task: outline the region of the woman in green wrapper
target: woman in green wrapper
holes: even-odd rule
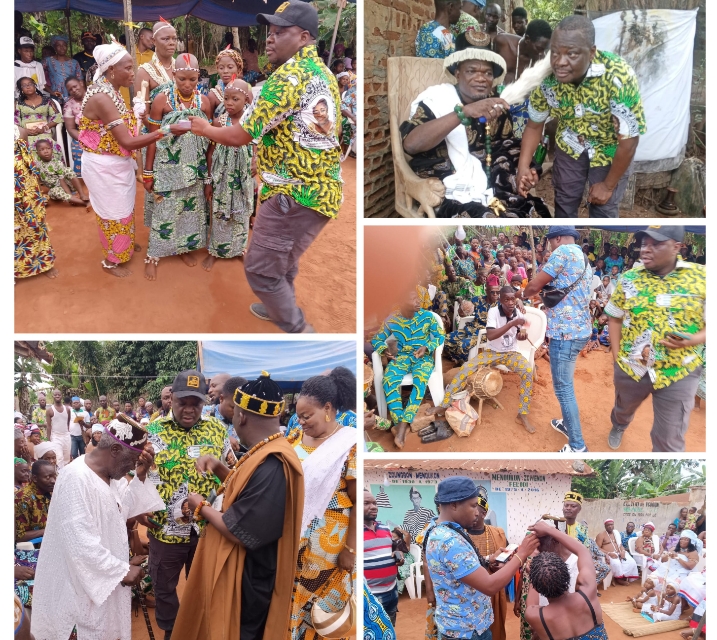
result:
[[[145,269],[145,279],[155,280],[159,258],[179,255],[188,266],[196,266],[196,258],[190,253],[207,245],[207,197],[211,197],[211,179],[207,167],[208,140],[180,130],[179,122],[196,115],[211,122],[212,117],[209,99],[197,91],[199,71],[197,58],[190,54],[182,54],[175,62],[174,83],[156,96],[152,103],[148,124],[149,131],[153,131],[160,127],[173,133],[148,148],[143,175],[143,181],[146,191],[155,194],[152,210],[149,245]]]
[[[212,200],[211,226],[208,244],[209,255],[202,263],[204,270],[210,271],[217,257],[226,259],[243,256],[248,241],[249,221],[253,211],[254,201],[254,185],[251,168],[251,146],[232,147],[211,143],[207,158],[209,170],[213,177],[212,190],[207,197]],[[234,78],[224,86],[223,103],[224,112],[214,120],[213,126],[220,127],[238,125],[247,104],[251,103],[252,97],[250,85],[240,79]]]

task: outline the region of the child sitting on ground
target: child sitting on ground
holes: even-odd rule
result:
[[[74,171],[66,166],[58,156],[53,154],[53,145],[51,140],[39,139],[34,146],[38,160],[37,164],[41,183],[49,188],[48,197],[53,200],[67,202],[74,206],[83,206],[89,201],[89,197],[83,192],[82,187]],[[68,180],[78,195],[73,195],[72,191],[68,185]]]
[[[681,607],[682,599],[678,592],[676,585],[669,581],[665,588],[663,601],[661,606],[656,603],[645,609],[644,612],[652,618],[654,622],[679,619],[681,612]]]
[[[655,590],[655,585],[652,579],[647,578],[639,595],[635,597],[629,597],[625,599],[632,603],[634,612],[638,613],[645,612],[649,614],[651,605],[657,605],[657,593]]]

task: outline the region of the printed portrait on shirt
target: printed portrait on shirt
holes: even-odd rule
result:
[[[309,82],[300,102],[300,111],[294,119],[296,127],[293,139],[305,148],[320,149],[329,149],[338,145],[337,128],[337,106],[326,83],[318,76]]]

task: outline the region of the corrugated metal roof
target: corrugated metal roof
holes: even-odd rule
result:
[[[375,469],[387,470],[404,469],[436,470],[459,469],[478,473],[513,472],[527,471],[548,474],[565,474],[575,476],[594,476],[594,470],[582,460],[532,460],[528,459],[482,460],[471,459],[467,460],[456,459],[448,460],[429,459],[425,460],[414,459],[410,460],[384,459],[364,459],[364,470]]]

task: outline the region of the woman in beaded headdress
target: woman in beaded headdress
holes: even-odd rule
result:
[[[149,246],[145,263],[145,279],[155,280],[159,258],[177,255],[190,267],[196,266],[196,258],[190,253],[207,245],[207,199],[211,197],[211,178],[207,166],[208,139],[189,133],[169,136],[147,150],[143,178],[145,190],[155,194],[151,220]],[[209,99],[198,92],[199,66],[196,57],[190,54],[183,54],[175,61],[175,79],[173,85],[159,93],[152,103],[148,128],[153,131],[160,127],[165,130],[182,120],[189,122],[186,116],[197,116],[211,122],[212,116]]]
[[[252,176],[250,146],[233,147],[220,144],[211,144],[207,155],[208,171],[212,176],[213,181],[207,196],[212,202],[211,226],[208,244],[209,256],[201,263],[204,270],[210,271],[216,258],[228,259],[243,256],[248,241],[249,221],[253,211],[254,201],[254,183]],[[224,89],[220,106],[223,113],[214,119],[213,126],[220,127],[238,125],[247,105],[251,103],[252,97],[250,85],[240,79],[230,78]]]
[[[164,86],[172,82],[174,78],[175,62],[173,58],[177,45],[177,33],[173,26],[163,18],[154,24],[152,29],[155,52],[150,62],[142,64],[138,69],[135,84],[135,92],[137,96],[141,91],[143,81],[148,81],[150,94],[145,98],[149,103]]]
[[[236,78],[242,78],[243,62],[239,53],[228,45],[226,49],[220,51],[215,60],[219,80],[216,86],[211,89],[209,93],[209,99],[215,119],[224,113],[224,93],[226,86]],[[248,99],[249,103],[251,102],[251,93],[249,89],[250,95]]]
[[[124,48],[114,41],[110,44],[96,47],[93,53],[98,66],[93,83],[86,92],[82,102],[78,139],[83,150],[82,160],[83,178],[88,189],[91,207],[96,215],[104,257],[102,265],[107,273],[120,277],[130,276],[131,271],[121,265],[129,261],[137,247],[134,241],[134,210],[136,190],[134,163],[135,151],[163,137],[161,131],[139,136],[137,118],[141,114],[143,105],[137,105],[134,112],[128,110],[118,88],[130,86],[134,79],[133,60]]]

